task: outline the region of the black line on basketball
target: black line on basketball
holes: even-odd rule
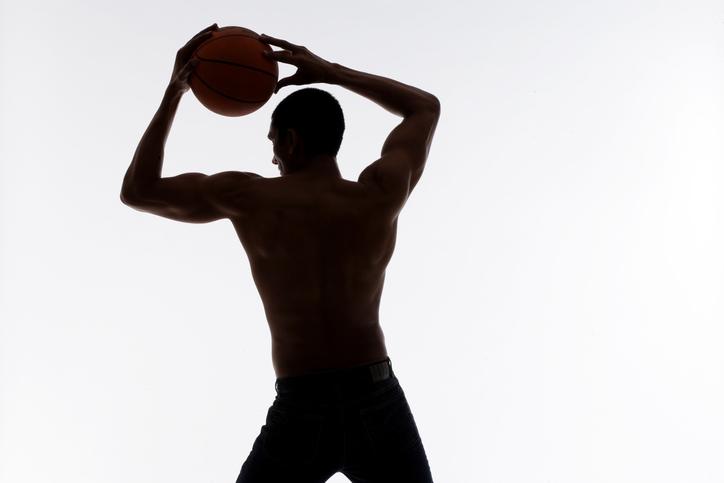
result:
[[[264,43],[261,39],[248,34],[242,33],[235,33],[233,34],[228,34],[212,38],[202,43],[199,47],[210,44],[211,43],[231,37],[244,37],[259,41],[259,42]]]
[[[205,62],[210,62],[241,67],[268,75],[274,77],[275,77],[275,74],[255,67],[244,64],[239,64],[232,62],[216,59],[200,57],[201,56],[197,57]]]
[[[195,75],[204,85],[217,94],[228,99],[238,102],[251,104],[256,103],[263,103],[267,100],[245,100],[236,98],[223,93],[216,89],[207,82],[200,76],[196,73]]]

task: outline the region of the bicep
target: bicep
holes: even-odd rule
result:
[[[435,104],[428,108],[417,111],[404,118],[401,123],[392,130],[384,142],[381,152],[381,157],[392,155],[401,156],[419,167],[423,165],[428,155],[440,114],[439,104]]]
[[[185,173],[177,176],[161,178],[138,196],[126,203],[135,209],[178,221],[193,223],[205,223],[237,215],[242,208],[242,195],[245,181],[258,176],[252,173],[234,172],[223,172],[212,175],[208,175],[200,173]]]
[[[365,169],[360,176],[359,181],[373,184],[387,195],[395,199],[395,203],[401,207],[419,180],[422,174],[439,117],[439,109],[432,107],[430,109],[422,110],[408,116],[397,126],[389,134],[382,148],[381,157]]]

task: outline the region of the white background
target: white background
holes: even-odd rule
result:
[[[724,141],[724,4],[716,1],[649,1],[325,2],[17,1],[0,5],[1,64],[0,221],[0,480],[4,482],[233,482],[275,396],[268,329],[245,255],[229,221],[189,225],[132,210],[119,201],[121,181],[141,137],[161,101],[178,48],[208,24],[238,25],[304,45],[328,60],[412,84],[439,96],[442,114],[425,173],[402,214],[396,252],[388,268],[380,315],[391,359],[414,413],[437,482],[643,483],[724,481],[724,254]],[[189,91],[181,102],[166,147],[164,175],[235,170],[278,176],[266,135],[273,107],[297,87],[288,87],[249,117],[221,117],[204,108]],[[353,180],[378,154],[385,137],[400,120],[370,101],[335,85],[317,84],[340,99],[348,126],[338,160],[343,176]],[[283,64],[282,78],[295,70]],[[348,481],[339,473],[330,482]]]

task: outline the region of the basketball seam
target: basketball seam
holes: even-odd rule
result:
[[[256,71],[270,76],[275,77],[275,74],[255,67],[244,64],[238,64],[233,62],[216,59],[207,58],[201,57],[197,55],[197,58],[205,62],[221,63],[222,64],[231,65],[248,69]]]
[[[258,42],[263,43],[258,37],[254,37],[248,34],[242,33],[237,33],[235,34],[229,34],[209,39],[203,43],[197,48],[195,53],[197,58],[204,61],[221,63],[243,67],[257,71],[271,76],[275,76],[275,74],[256,68],[243,64],[237,64],[232,62],[202,57],[198,53],[203,47],[220,40],[230,37],[243,37],[258,41]]]
[[[199,48],[204,45],[206,45],[219,40],[224,39],[228,37],[244,37],[259,41],[263,43],[258,37],[254,37],[248,34],[242,33],[236,33],[234,34],[230,34],[222,35],[209,39],[203,43],[199,47]]]
[[[223,93],[219,91],[207,82],[200,76],[197,73],[196,76],[204,85],[217,94],[226,98],[237,102],[248,103],[261,103],[266,102],[263,100],[246,100],[233,97]]]

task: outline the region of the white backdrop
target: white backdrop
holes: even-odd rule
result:
[[[184,2],[3,0],[0,7],[1,58],[0,229],[0,481],[4,482],[234,482],[275,394],[269,334],[245,255],[229,221],[189,225],[132,210],[118,200],[122,179],[138,143],[160,102],[178,50],[191,36],[212,23],[238,25],[304,45],[328,60],[418,86],[441,99],[442,114],[425,173],[400,218],[397,249],[388,269],[380,316],[390,356],[414,412],[436,482],[564,483],[724,482],[724,254],[724,142],[724,4],[717,1],[606,1],[362,2]],[[289,87],[249,117],[226,118],[205,109],[189,91],[182,100],[166,146],[164,175],[241,170],[277,177],[267,133],[272,108],[297,87]],[[316,84],[340,99],[348,126],[338,160],[343,175],[350,180],[378,156],[385,137],[400,120],[368,100],[337,86]],[[282,64],[282,78],[295,70]],[[348,481],[339,473],[330,482]]]

